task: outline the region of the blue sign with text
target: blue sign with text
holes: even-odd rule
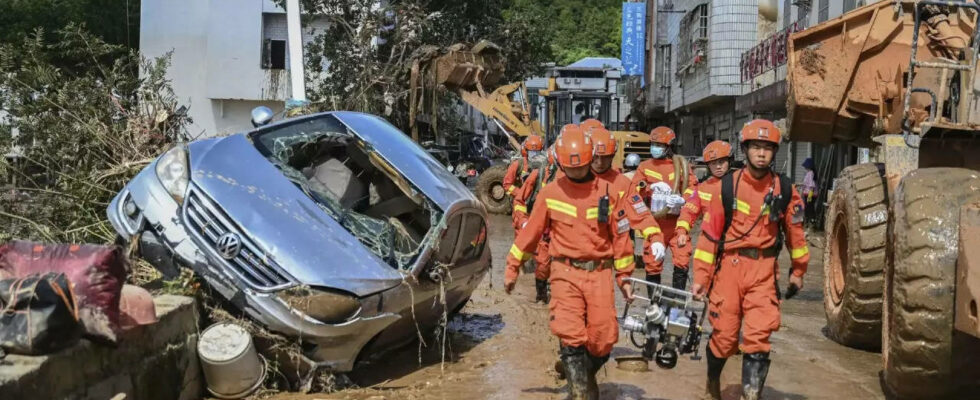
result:
[[[624,71],[624,75],[643,75],[644,71],[645,55],[646,4],[645,2],[629,2],[623,3],[622,14],[621,58]]]

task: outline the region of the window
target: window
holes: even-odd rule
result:
[[[459,236],[462,217],[459,213],[450,218],[448,223],[445,229],[442,233],[437,247],[433,249],[435,252],[435,261],[444,264],[449,264],[453,262],[453,256],[457,240]]]
[[[857,3],[855,0],[844,0],[843,3],[843,13],[845,13],[852,10],[856,7]]]
[[[286,69],[286,40],[275,40],[267,39],[265,45],[263,68],[266,69]]]
[[[829,0],[819,0],[818,7],[819,7],[818,12],[818,22],[823,22],[828,20],[829,14]]]
[[[707,4],[701,4],[696,7],[690,12],[683,17],[680,26],[680,31],[677,44],[678,48],[678,66],[677,71],[682,72],[693,65],[703,63],[707,54],[708,32],[708,9]]]
[[[467,214],[460,233],[460,242],[457,247],[458,251],[457,260],[457,265],[465,264],[479,259],[482,255],[487,239],[487,229],[482,217],[474,213]]]
[[[672,46],[669,44],[660,46],[662,57],[661,56],[662,63],[663,77],[661,85],[661,88],[669,88],[671,85],[671,80]]]

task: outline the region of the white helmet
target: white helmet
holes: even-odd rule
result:
[[[624,162],[624,166],[626,167],[633,168],[637,168],[641,161],[640,155],[633,153],[627,155]]]

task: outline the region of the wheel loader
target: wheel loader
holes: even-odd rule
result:
[[[841,344],[862,349],[881,350],[884,362],[882,380],[886,393],[901,399],[980,398],[980,326],[977,303],[980,299],[980,114],[977,95],[978,19],[980,8],[976,2],[926,1],[883,1],[871,4],[789,36],[787,120],[789,140],[822,143],[842,142],[870,148],[875,162],[846,167],[836,179],[825,217],[824,294],[828,336]]]
[[[589,90],[564,90],[558,87],[555,78],[549,78],[548,88],[540,91],[538,97],[544,100],[546,107],[541,120],[533,119],[527,88],[522,81],[498,85],[503,76],[504,66],[499,47],[487,41],[482,41],[470,47],[464,44],[457,44],[447,48],[425,47],[412,56],[414,60],[411,74],[410,123],[413,139],[419,141],[419,121],[429,121],[429,130],[438,131],[435,104],[441,88],[454,92],[465,102],[492,120],[505,133],[512,149],[519,152],[520,145],[516,137],[536,135],[543,136],[546,147],[554,140],[561,127],[573,121],[573,106],[586,105],[596,118],[608,126],[621,119],[614,112],[619,110],[612,92]],[[481,173],[476,186],[477,195],[489,211],[495,213],[509,213],[512,206],[502,183],[509,162],[501,162],[488,168]],[[643,132],[623,131],[612,131],[619,144],[614,166],[621,167],[625,155],[634,152],[642,152],[645,159],[650,137]]]

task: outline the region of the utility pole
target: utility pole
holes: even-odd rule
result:
[[[289,65],[291,81],[291,97],[287,102],[286,109],[293,108],[290,106],[301,106],[307,102],[306,96],[305,79],[305,69],[303,57],[302,29],[300,22],[300,13],[299,0],[287,0],[286,4],[287,20],[288,44],[290,62]]]

